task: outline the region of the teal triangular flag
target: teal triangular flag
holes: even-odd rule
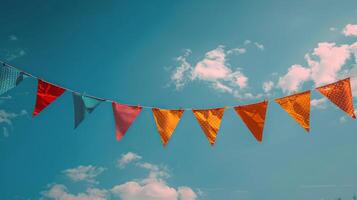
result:
[[[1,95],[12,89],[18,85],[23,79],[23,73],[17,69],[5,66],[2,66],[0,70],[0,95]]]
[[[74,112],[75,116],[75,125],[74,123],[75,128],[77,128],[79,124],[83,121],[87,114],[93,112],[96,107],[103,101],[101,100],[76,93],[73,93]]]

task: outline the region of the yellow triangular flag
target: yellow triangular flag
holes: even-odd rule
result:
[[[289,115],[307,131],[309,132],[310,128],[310,97],[311,93],[310,91],[306,91],[301,93],[300,93],[280,98],[275,100],[275,102],[279,104]]]
[[[167,143],[170,138],[180,119],[184,111],[185,110],[170,110],[154,108],[152,110],[154,117],[163,145],[166,146]]]
[[[333,103],[337,106],[342,110],[346,112],[350,117],[355,118],[356,118],[354,111],[353,101],[350,82],[350,78],[346,78],[346,79],[333,83],[323,86],[322,86],[315,89],[317,90],[326,97]]]
[[[216,109],[198,110],[193,110],[193,112],[202,129],[203,130],[211,145],[213,145],[215,142],[218,131],[220,127],[221,122],[225,109],[223,108],[214,108]]]

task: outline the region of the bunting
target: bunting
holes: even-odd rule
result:
[[[101,100],[94,98],[86,96],[73,92],[72,94],[73,98],[74,108],[74,115],[75,117],[74,128],[77,128],[82,121],[83,121],[87,114],[89,114],[93,112],[94,110],[103,100]]]
[[[82,94],[70,89],[67,89],[57,85],[50,83],[24,71],[18,69],[0,60],[0,62],[3,66],[0,69],[0,96],[20,84],[25,77],[32,77],[38,81],[37,89],[37,93],[33,116],[37,115],[66,91],[72,92],[74,108],[74,128],[78,127],[88,114],[92,113],[103,101],[112,102],[112,107],[115,121],[116,135],[117,140],[121,140],[137,117],[141,112],[143,108],[147,108],[152,109],[154,119],[163,145],[166,146],[181,118],[186,109],[170,110],[157,108],[149,106],[136,106],[120,104],[112,100],[100,98]],[[233,108],[256,139],[257,141],[262,142],[265,123],[266,114],[268,106],[268,101],[265,101],[252,104],[209,109],[191,109],[210,144],[214,146],[223,116],[226,108]],[[307,131],[310,132],[310,104],[311,90],[275,99],[275,102],[297,122],[301,126]],[[318,91],[351,117],[356,119],[351,88],[350,77],[342,80],[316,88],[317,92]]]
[[[225,109],[226,108],[217,108],[213,109],[199,110],[194,109],[192,110],[203,131],[208,139],[211,145],[214,145],[220,126],[221,122]]]
[[[65,92],[65,89],[62,88],[49,83],[39,79],[38,82],[37,94],[35,107],[33,112],[33,116],[36,116],[50,104],[54,101]]]
[[[290,116],[308,132],[310,131],[310,98],[311,92],[309,91],[304,91],[306,92],[299,93],[292,95],[276,99],[275,102],[279,104]]]
[[[143,107],[137,106],[130,106],[121,104],[114,102],[113,101],[112,106],[115,121],[116,131],[116,137],[118,141],[124,136],[126,132],[134,121],[141,111]]]
[[[265,123],[265,118],[268,105],[268,101],[265,101],[257,103],[248,105],[234,107],[235,110],[242,120],[246,125],[256,139],[257,141],[262,142],[264,125]]]
[[[154,108],[152,110],[157,127],[159,133],[161,138],[161,140],[164,146],[166,146],[168,141],[172,135],[172,134],[176,127],[184,111],[185,110],[171,110]]]
[[[12,89],[21,83],[23,79],[23,73],[20,71],[16,69],[5,66],[2,66],[0,70],[0,95],[1,95]]]
[[[348,78],[320,87],[316,88],[316,90],[326,97],[333,103],[346,113],[351,117],[355,119],[356,117],[354,111],[353,101],[350,82],[350,78]]]

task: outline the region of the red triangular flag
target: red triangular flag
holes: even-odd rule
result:
[[[112,106],[115,120],[116,130],[116,137],[118,141],[123,137],[125,133],[129,128],[143,108],[139,106],[130,106],[121,104],[114,102],[113,101]]]
[[[253,104],[241,106],[234,107],[235,110],[245,124],[259,142],[261,142],[263,137],[263,132],[265,120],[266,113],[268,105],[268,101],[263,101],[265,102],[261,102]]]
[[[47,82],[40,80],[38,80],[38,84],[36,102],[35,107],[33,112],[33,116],[36,116],[50,104],[54,101],[65,92],[65,89],[62,88],[51,84]]]
[[[354,111],[353,101],[350,82],[350,78],[345,78],[347,79],[342,80],[323,86],[316,88],[316,90],[317,90],[326,97],[333,103],[337,106],[342,110],[346,112],[350,117],[355,118],[356,118]]]

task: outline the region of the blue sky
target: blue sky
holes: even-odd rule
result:
[[[357,2],[347,1],[182,1],[114,1],[110,2],[48,1],[3,1],[0,10],[0,55],[1,59],[47,80],[81,92],[126,103],[155,106],[163,108],[205,108],[252,103],[266,99],[270,100],[297,91],[302,91],[349,76],[357,76],[356,56],[357,52]],[[145,108],[122,140],[116,142],[113,116],[110,103],[103,103],[74,131],[72,94],[66,93],[35,118],[30,117],[35,102],[36,80],[26,79],[21,85],[1,97],[0,122],[0,199],[58,199],[62,200],[97,199],[121,199],[125,200],[148,199],[201,199],[205,200],[226,199],[253,200],[262,199],[285,200],[351,199],[357,192],[356,155],[356,123],[315,91],[312,96],[311,131],[309,135],[275,103],[269,103],[263,143],[257,142],[232,109],[226,110],[215,145],[211,147],[191,112],[185,112],[166,148],[162,146],[151,111]],[[352,79],[353,95],[357,95],[357,80]]]

